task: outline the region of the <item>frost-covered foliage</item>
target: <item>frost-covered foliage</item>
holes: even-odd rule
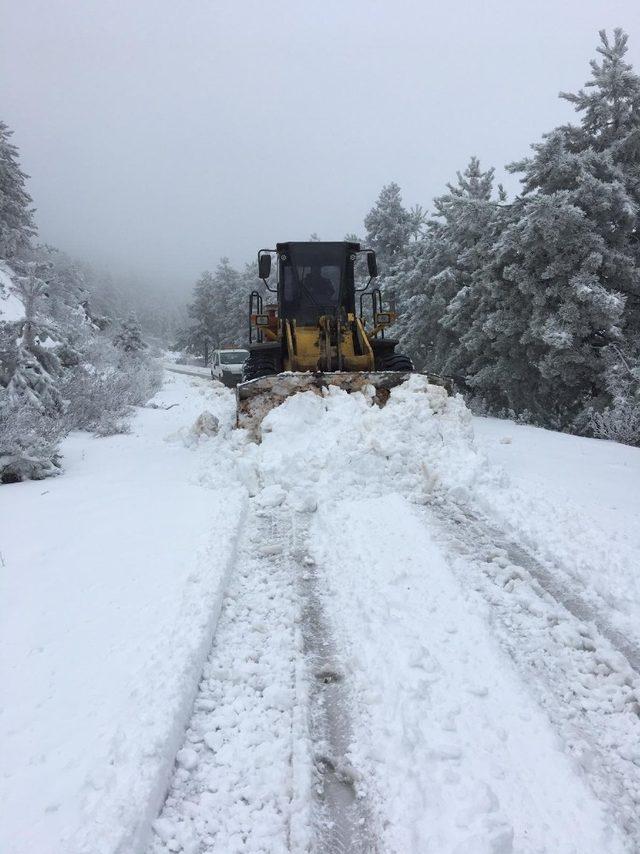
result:
[[[395,262],[400,259],[410,239],[420,228],[418,221],[423,215],[421,209],[419,216],[408,211],[403,205],[400,187],[393,182],[383,187],[375,204],[364,220],[367,247],[376,250],[380,273],[386,277]]]
[[[434,200],[436,216],[428,220],[422,238],[408,246],[402,257],[393,267],[385,285],[401,295],[401,314],[399,328],[403,346],[417,366],[450,375],[466,372],[468,357],[464,348],[459,352],[461,335],[466,332],[473,320],[473,291],[476,275],[487,261],[497,205],[492,201],[493,183],[493,169],[483,173],[477,158],[472,158],[464,174],[458,173],[456,185],[447,184],[448,192]]]
[[[33,246],[31,241],[35,232],[30,207],[31,201],[24,188],[25,177],[18,167],[16,148],[8,143],[9,132],[0,122],[0,336],[0,483],[42,478],[60,472],[59,440],[71,429],[89,429],[101,435],[124,431],[131,405],[145,403],[159,385],[159,370],[147,354],[140,327],[135,319],[127,319],[113,342],[109,337],[112,321],[91,314],[86,275],[79,267],[49,247]]]
[[[620,347],[613,345],[603,355],[606,362],[607,383],[613,402],[601,412],[591,412],[589,426],[596,437],[609,439],[632,445],[640,446],[640,358],[632,356],[630,352],[624,353]]]
[[[36,233],[33,219],[32,200],[25,188],[26,175],[21,171],[18,161],[18,150],[10,141],[12,133],[4,122],[0,121],[0,258],[13,258],[29,246],[30,239]]]
[[[264,294],[264,286],[259,278],[256,263],[247,263],[242,272],[238,272],[229,262],[229,258],[222,258],[214,273],[207,271],[203,272],[195,285],[192,300],[188,307],[190,322],[178,334],[175,348],[203,357],[207,364],[212,349],[245,347],[248,342],[248,296],[254,289]]]
[[[620,386],[621,361],[612,354],[622,354],[628,365],[638,365],[640,351],[640,78],[626,61],[627,35],[617,29],[612,40],[600,32],[599,60],[591,63],[592,78],[578,94],[561,94],[576,107],[581,123],[556,128],[535,145],[531,156],[508,167],[522,174],[522,193],[508,205],[501,190],[493,197],[493,169],[483,173],[475,157],[446,194],[434,200],[435,214],[419,231],[415,242],[399,239],[385,285],[397,294],[402,311],[398,327],[403,345],[419,367],[453,376],[460,390],[493,413],[512,412],[539,424],[635,441],[638,398],[630,383]],[[396,232],[387,226],[386,234],[402,234],[398,189],[385,209],[395,212]],[[381,200],[389,195],[386,187],[376,206],[375,224],[394,220],[380,216]]]
[[[136,354],[141,352],[148,347],[144,340],[141,325],[135,313],[131,312],[125,321],[121,324],[121,328],[114,337],[113,341],[116,347],[129,354]]]
[[[40,479],[60,473],[60,459],[58,451],[58,443],[63,431],[61,421],[42,414],[38,409],[11,402],[5,390],[0,387],[0,483],[7,484],[29,479]]]
[[[62,385],[62,392],[67,403],[65,422],[67,429],[89,430],[100,436],[128,432],[127,420],[133,405],[144,405],[160,387],[161,371],[157,362],[139,353],[118,354],[105,338],[93,350],[91,363],[82,363],[68,372]]]

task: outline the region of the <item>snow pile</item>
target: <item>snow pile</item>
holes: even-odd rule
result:
[[[424,376],[414,374],[406,383],[392,390],[387,405],[381,408],[372,404],[373,394],[350,394],[331,386],[323,397],[310,392],[294,395],[268,414],[262,424],[262,442],[257,451],[257,463],[265,482],[278,482],[289,492],[294,505],[297,500],[297,484],[305,482],[304,495],[308,496],[306,481],[312,480],[312,493],[327,488],[337,498],[350,494],[360,494],[364,483],[370,492],[387,489],[392,482],[396,490],[418,503],[429,501],[440,494],[466,497],[477,483],[488,477],[485,458],[475,447],[470,413],[460,397],[449,397],[443,388],[429,384]]]

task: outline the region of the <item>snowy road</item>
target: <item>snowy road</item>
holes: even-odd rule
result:
[[[614,852],[632,850],[640,835],[636,819],[639,775],[634,752],[639,734],[634,672],[604,636],[539,585],[543,562],[515,547],[504,530],[464,509],[477,490],[486,489],[492,478],[474,444],[464,408],[416,380],[414,389],[397,392],[384,410],[372,409],[362,397],[300,395],[266,418],[261,445],[243,445],[240,465],[257,518],[236,570],[244,592],[233,592],[229,614],[231,634],[251,638],[242,623],[255,619],[273,639],[282,635],[279,718],[263,741],[221,750],[236,766],[215,772],[216,739],[205,742],[198,703],[185,746],[192,770],[179,762],[151,851],[270,851],[499,852]],[[261,645],[228,643],[224,621],[208,667],[240,679],[244,658]],[[248,734],[259,733],[269,708],[271,664],[260,671],[258,695],[240,716]],[[260,786],[259,756],[281,745],[269,768],[281,785]],[[215,717],[235,702],[235,691],[217,684]],[[236,615],[236,603],[257,597],[254,614]],[[263,618],[277,603],[288,614],[274,625]],[[244,821],[228,824],[238,798],[244,803]],[[209,670],[200,692],[211,691]],[[230,790],[224,781],[243,780]]]
[[[156,666],[170,690],[156,693],[163,706],[149,732],[119,718],[119,750],[104,757],[79,737],[91,769],[90,810],[42,812],[37,848],[33,836],[20,838],[20,799],[28,783],[42,787],[42,806],[52,801],[50,776],[35,763],[23,780],[15,754],[7,790],[13,798],[12,837],[0,838],[2,851],[65,854],[292,852],[376,852],[386,854],[616,854],[640,849],[640,683],[637,670],[640,597],[634,575],[639,553],[627,503],[637,501],[638,451],[539,431],[532,436],[508,422],[479,422],[477,440],[465,405],[416,377],[379,409],[361,394],[296,395],[266,417],[259,445],[233,426],[233,393],[197,379],[175,377],[160,399],[181,406],[152,416],[167,426],[173,459],[157,473],[177,479],[179,465],[202,490],[189,498],[202,503],[197,520],[208,545],[196,562],[195,588],[212,611],[168,654],[180,618],[190,621],[189,611],[165,609],[158,630],[147,620],[150,675]],[[568,468],[587,451],[592,472],[611,468],[626,486],[624,514],[616,513],[614,488],[603,482],[604,523],[576,485],[562,486],[562,459],[536,479],[520,464],[535,447],[552,455],[561,443]],[[218,436],[198,437],[188,428],[205,406],[222,421]],[[100,783],[101,762],[119,763],[127,751],[136,760],[120,764],[118,786]],[[71,798],[73,778],[65,776],[63,743],[56,768]],[[139,679],[144,669],[144,647],[135,666]],[[211,500],[215,511],[209,525],[203,512]],[[194,586],[182,569],[174,581]],[[500,467],[512,453],[511,475]],[[163,790],[167,797],[151,827]],[[181,660],[189,666],[176,682]],[[89,590],[83,606],[93,609]]]

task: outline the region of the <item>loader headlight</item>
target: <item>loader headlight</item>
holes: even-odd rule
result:
[[[269,319],[268,315],[256,315],[255,322],[256,326],[269,326]]]
[[[387,325],[391,323],[391,316],[389,313],[381,312],[382,313],[377,313],[376,318],[376,325]]]

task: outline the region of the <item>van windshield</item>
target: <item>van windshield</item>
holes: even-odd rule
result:
[[[245,362],[248,356],[248,351],[242,350],[238,350],[236,351],[224,351],[220,352],[220,363],[223,365],[230,365],[241,364]]]

